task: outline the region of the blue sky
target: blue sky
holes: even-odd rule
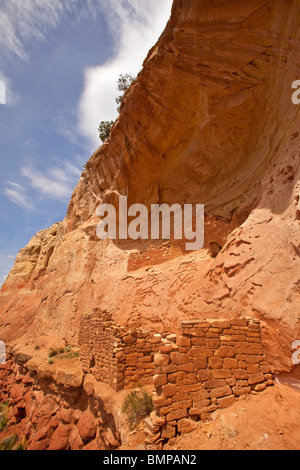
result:
[[[24,247],[35,233],[64,218],[72,192],[80,177],[83,166],[100,143],[97,130],[100,120],[111,120],[117,117],[115,98],[118,94],[116,86],[118,76],[122,73],[137,74],[148,51],[155,43],[162,31],[170,15],[172,0],[0,0],[0,81],[6,90],[6,104],[0,104],[0,286],[7,275],[19,250]]]

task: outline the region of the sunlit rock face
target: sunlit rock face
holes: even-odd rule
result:
[[[166,328],[176,332],[181,320],[189,318],[223,318],[235,316],[252,316],[264,321],[263,339],[268,351],[269,359],[277,370],[291,370],[291,343],[300,337],[299,313],[300,281],[299,255],[300,249],[299,222],[300,218],[299,143],[300,106],[292,103],[292,83],[300,77],[300,6],[298,0],[271,1],[247,0],[175,0],[170,20],[158,42],[149,53],[142,70],[124,98],[120,115],[107,142],[92,155],[73,194],[65,220],[36,235],[18,255],[15,265],[1,291],[0,304],[0,337],[6,341],[26,342],[42,335],[56,335],[76,345],[80,315],[97,307],[112,313],[115,320],[124,325],[142,326],[159,331]],[[119,195],[128,196],[128,204],[197,203],[205,205],[205,245],[201,251],[185,252],[181,242],[124,242],[100,241],[96,235],[96,208],[102,201],[117,205]]]

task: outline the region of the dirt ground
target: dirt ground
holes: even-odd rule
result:
[[[260,394],[242,397],[230,408],[223,410],[219,410],[212,414],[212,419],[204,423],[199,423],[197,429],[189,434],[183,435],[169,441],[163,450],[300,450],[300,394],[298,390],[283,384],[276,384]],[[121,449],[143,449],[143,432],[131,434],[126,446]]]

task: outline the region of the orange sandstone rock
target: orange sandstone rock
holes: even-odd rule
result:
[[[88,410],[81,415],[81,416],[77,424],[77,427],[80,435],[84,442],[92,439],[95,435],[96,434],[97,426],[95,418],[92,413]]]
[[[300,107],[291,103],[291,84],[299,76],[299,0],[275,1],[251,0],[202,2],[174,0],[171,18],[164,32],[145,60],[143,68],[124,99],[120,115],[108,141],[93,153],[74,191],[65,219],[47,230],[38,233],[18,255],[14,267],[1,289],[0,302],[0,336],[6,343],[36,341],[38,337],[54,334],[76,345],[81,314],[97,307],[109,311],[121,325],[146,327],[156,331],[168,330],[175,333],[183,319],[252,316],[264,320],[263,342],[273,369],[291,371],[291,343],[300,336],[299,311],[299,216],[299,183]],[[151,243],[147,241],[125,242],[99,241],[96,236],[96,208],[100,202],[116,203],[119,194],[128,196],[129,205],[136,202],[149,206],[154,203],[202,203],[206,207],[205,246],[200,252],[186,253],[182,244],[172,241]],[[244,360],[249,364],[257,363],[253,355]],[[209,338],[216,337],[212,330]]]

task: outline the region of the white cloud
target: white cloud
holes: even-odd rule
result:
[[[37,190],[40,195],[50,199],[58,200],[62,201],[69,200],[73,190],[81,175],[81,171],[76,166],[69,162],[65,162],[62,167],[53,167],[45,172],[42,172],[31,167],[25,167],[21,169],[21,174],[28,179],[31,187],[35,190]]]
[[[24,60],[28,60],[28,54],[27,47],[30,42],[42,42],[45,38],[46,32],[57,26],[59,22],[64,9],[62,0],[2,0],[0,14],[0,50],[4,53],[12,53]],[[69,1],[65,1],[69,5]]]
[[[8,254],[4,252],[0,252],[0,286],[4,283],[8,275],[14,264],[15,258],[16,258],[16,254]]]
[[[47,39],[47,33],[57,27],[63,19],[67,12],[73,13],[72,21],[79,23],[82,20],[91,17],[95,18],[101,10],[102,4],[107,2],[107,0],[0,0],[0,55],[14,54],[23,60],[29,60],[30,55],[29,51],[32,44],[39,44],[43,42]]]
[[[10,106],[18,104],[20,99],[16,92],[13,89],[13,87],[11,83],[11,81],[0,69],[0,104],[6,105]]]
[[[30,47],[34,43],[42,43],[46,38],[48,32],[59,25],[67,11],[74,13],[73,17],[77,22],[89,16],[95,18],[101,13],[104,14],[110,29],[115,55],[105,64],[89,68],[85,72],[85,84],[78,107],[78,134],[87,138],[91,152],[100,145],[98,126],[101,120],[114,120],[117,116],[115,99],[118,94],[117,87],[117,80],[120,74],[130,73],[135,75],[141,70],[142,64],[150,48],[156,43],[170,16],[172,0],[8,0],[0,0],[0,55],[13,54],[24,60],[28,60]],[[71,163],[65,163],[60,168],[54,167],[42,172],[31,167],[24,167],[21,173],[26,182],[43,198],[59,200],[66,200],[70,198],[72,191],[80,176],[80,170]],[[11,202],[29,211],[34,208],[32,201],[28,195],[29,190],[19,183],[8,182],[4,192]],[[10,81],[0,72],[0,79],[5,80],[8,104],[12,104],[18,102],[18,97],[12,94]],[[70,137],[70,130],[62,125],[62,133]]]
[[[79,132],[89,140],[92,151],[100,144],[97,128],[101,120],[113,120],[117,117],[115,98],[117,94],[116,86],[118,75],[128,73],[136,74],[140,71],[144,59],[148,51],[155,43],[163,30],[170,15],[172,0],[21,0],[0,0],[0,57],[9,54],[13,54],[23,60],[29,60],[29,54],[32,44],[39,44],[46,40],[48,32],[56,28],[63,19],[67,12],[72,12],[72,21],[78,22],[89,17],[96,18],[100,14],[104,14],[110,30],[115,52],[115,56],[106,64],[87,69],[85,75],[85,85],[79,105]],[[10,82],[6,82],[7,88]]]
[[[143,62],[150,48],[156,43],[170,16],[172,0],[107,0],[102,6],[112,33],[115,45],[115,57],[103,65],[88,68],[85,73],[85,87],[79,105],[79,131],[90,141],[92,151],[100,145],[99,136],[97,130],[101,120],[114,120],[117,116],[115,99],[118,94],[117,87],[117,80],[120,74],[130,73],[135,75],[141,70]]]
[[[24,179],[24,185],[15,182],[9,181],[3,192],[11,202],[26,210],[34,210],[35,207],[33,203],[36,199],[36,194],[33,193],[32,190],[36,191],[39,199],[62,201],[68,201],[72,194],[74,188],[78,182],[81,175],[81,171],[73,162],[67,161],[62,164],[62,167],[54,166],[43,172],[36,169],[29,165],[21,169],[21,175]]]
[[[17,183],[9,181],[7,186],[4,190],[3,192],[12,203],[26,210],[32,210],[33,206],[26,192],[26,191],[25,187]]]
[[[0,0],[0,62],[4,63],[6,56],[15,56],[24,61],[28,61],[30,57],[29,52],[33,44],[40,44],[45,41],[48,32],[58,26],[59,23],[63,17],[63,13],[80,0]],[[20,99],[14,91],[10,80],[0,69],[0,79],[4,81],[6,86],[6,105],[17,105]]]
[[[6,103],[6,86],[5,81],[0,79],[0,104],[5,105]]]

